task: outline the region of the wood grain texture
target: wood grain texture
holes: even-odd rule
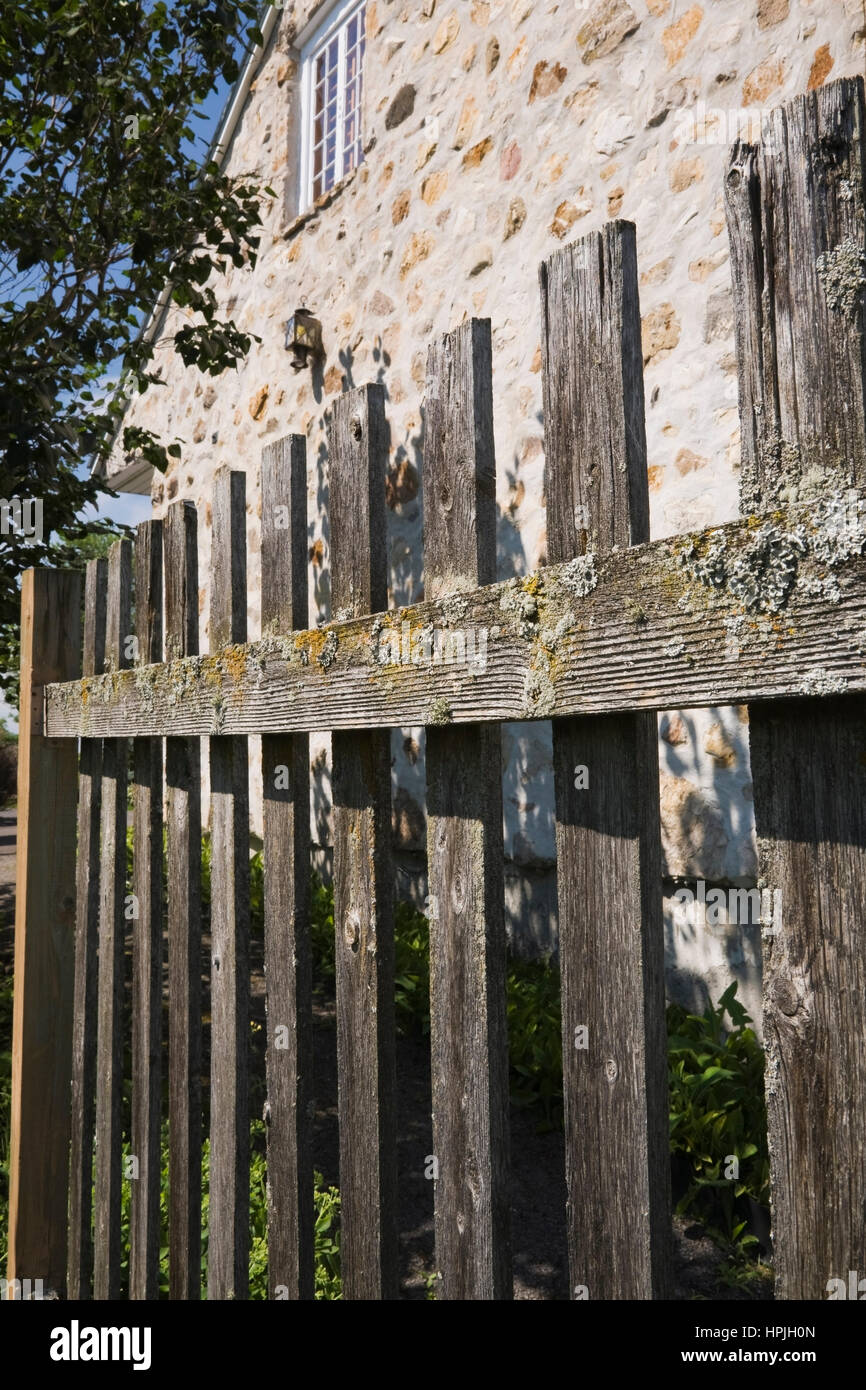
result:
[[[586,553],[638,545],[650,539],[636,241],[633,223],[617,221],[563,248],[540,266],[545,447],[545,490],[555,527],[548,526],[548,558],[552,565]]]
[[[126,922],[125,912],[128,745],[125,739],[111,739],[104,742],[101,802],[101,846],[98,983],[97,998],[96,1158],[94,1192],[94,1298],[101,1300],[118,1299],[120,1291],[121,1229],[123,1052]],[[128,540],[119,540],[110,548],[108,566],[105,668],[113,674],[128,665],[128,638],[132,636],[131,611],[132,547]]]
[[[229,644],[246,641],[247,619],[246,527],[245,519],[246,477],[244,472],[223,467],[218,470],[214,478],[213,497],[213,540],[212,545],[209,631],[211,651],[215,651]]]
[[[670,1284],[670,1195],[660,834],[656,721],[651,713],[555,721],[553,729],[560,957],[562,979],[563,1065],[571,1297],[598,1299],[665,1298]],[[647,540],[648,496],[635,227],[615,221],[552,256],[541,268],[548,549],[555,562]]]
[[[866,940],[862,929],[866,889],[866,702],[858,696],[821,702],[806,700],[750,707],[750,739],[760,877],[778,896],[774,929],[764,931],[764,1035],[777,1299],[826,1298],[829,1278],[848,1282],[848,1271],[866,1269],[866,1045],[862,1009],[866,976]],[[738,339],[743,470],[741,510],[778,497],[828,495],[866,480],[866,356],[862,257],[866,256],[866,142],[863,79],[844,79],[774,111],[758,149],[734,148],[727,186]]]
[[[434,1154],[438,1165],[435,1189],[437,1296],[446,1299],[511,1299],[508,1060],[505,1009],[505,957],[501,735],[496,724],[448,729],[428,728],[426,738],[428,875],[431,906],[430,925],[431,1049]],[[495,580],[496,529],[490,321],[470,320],[433,343],[428,351],[424,449],[425,593],[438,599]]]
[[[776,1294],[779,1298],[827,1299],[829,1278],[841,1278],[848,1289],[848,1270],[866,1270],[866,1173],[863,1157],[866,1140],[866,1033],[863,1026],[863,1000],[866,996],[866,714],[861,697],[823,701],[819,711],[814,700],[783,702],[750,713],[750,737],[761,876],[779,896],[776,932],[763,931],[764,1027]]]
[[[496,582],[496,474],[493,430],[492,353],[490,320],[469,319],[453,332],[436,338],[428,348],[426,375],[423,479],[424,495],[425,596],[433,600]]]
[[[93,1252],[92,1225],[92,1193],[95,1110],[100,839],[102,759],[102,741],[82,739],[79,752],[75,952],[72,1051],[69,1216],[67,1296],[72,1300],[88,1299],[92,1292]],[[85,578],[82,674],[90,675],[102,670],[105,646],[107,560],[100,558],[88,561]]]
[[[210,1192],[208,1262],[208,1299],[247,1299],[249,1290],[249,807],[247,746],[245,738],[212,737],[210,741],[211,817],[211,1001]],[[245,474],[222,468],[214,478],[210,638],[212,654],[227,643],[246,641],[246,601]]]
[[[334,896],[342,1233],[341,1250],[344,1299],[389,1299],[397,1296],[393,886],[391,835],[390,738],[388,732],[358,732],[333,734]],[[384,489],[387,437],[382,386],[369,386],[337,398],[329,428],[332,611],[347,617],[385,606],[387,599],[387,564]]]
[[[334,401],[328,434],[331,467],[329,477],[329,507],[331,519],[330,552],[332,575],[332,610],[335,620],[384,611],[387,606],[387,565],[380,559],[386,552],[386,524],[384,492],[389,436],[384,404],[384,387],[372,384],[340,396]]]
[[[168,738],[165,745],[169,1014],[169,1289],[172,1300],[195,1300],[200,1297],[201,1279],[201,834],[201,753],[199,739]],[[165,645],[167,657],[195,656],[198,652],[198,571],[196,510],[191,502],[179,501],[168,506],[164,523]]]
[[[433,715],[453,723],[515,720],[631,710],[689,708],[795,696],[828,682],[850,692],[866,690],[866,665],[860,635],[866,622],[866,558],[855,554],[829,567],[841,587],[838,601],[820,596],[820,582],[829,570],[812,555],[795,555],[796,579],[777,614],[746,608],[729,582],[738,565],[761,567],[759,529],[751,519],[594,557],[592,574],[576,593],[573,561],[461,596],[456,611],[452,598],[304,632],[284,642],[268,641],[143,672],[46,688],[46,726],[52,737],[182,734],[289,732],[334,728],[410,727],[430,723]],[[399,658],[401,642],[422,651],[425,633],[439,639],[456,630],[487,634],[484,661],[471,666],[437,644],[433,663]],[[766,520],[787,535],[800,529],[818,542],[827,534],[814,503],[779,510]],[[693,568],[711,547],[725,552],[713,584],[701,582]]]
[[[69,1171],[70,1091],[76,890],[75,856],[77,753],[74,743],[54,743],[43,736],[41,690],[46,681],[69,678],[80,669],[81,576],[31,568],[21,575],[21,670],[18,757],[18,809],[9,1199],[8,1279],[43,1279],[44,1290],[63,1294],[67,1263],[67,1198]]]
[[[864,167],[866,153],[866,108],[863,77],[838,80],[775,108],[765,118],[762,140],[756,146],[737,143],[732,150],[725,186],[733,284],[742,425],[741,509],[746,513],[767,510],[776,503],[866,484],[866,344],[862,255],[866,254]]]
[[[132,1095],[130,1209],[129,1297],[134,1300],[159,1298],[161,1131],[163,940],[163,751],[160,739],[136,738],[133,743],[133,853],[132,1002]],[[139,665],[160,663],[163,653],[163,522],[155,520],[138,525],[135,552],[135,621]]]
[[[312,1300],[314,1294],[314,1227],[312,1133],[313,1108],[312,1057],[312,972],[310,938],[310,779],[308,735],[265,735],[262,740],[264,896],[264,949],[267,1020],[268,1268],[270,1296]],[[262,632],[283,637],[307,622],[306,439],[296,434],[266,447],[262,459]]]

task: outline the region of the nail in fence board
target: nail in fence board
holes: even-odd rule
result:
[[[92,1195],[95,1109],[99,892],[102,748],[101,740],[81,739],[79,754],[75,947],[73,1001],[69,1224],[67,1297],[75,1301],[91,1297],[93,1264]],[[102,671],[105,647],[107,560],[97,557],[86,564],[82,674],[91,675]]]
[[[128,742],[124,739],[106,739],[103,746],[101,809],[101,849],[97,1023],[96,1154],[94,1196],[94,1297],[99,1300],[117,1300],[120,1291],[122,1151],[123,1033],[126,928],[125,907],[127,862],[126,839],[127,820]],[[105,665],[112,672],[130,665],[128,638],[132,636],[131,617],[132,545],[125,539],[114,542],[108,557],[108,570]]]
[[[249,808],[247,743],[245,738],[215,736],[210,739],[211,809],[211,1124],[208,1271],[208,1299],[247,1299],[249,1290],[249,909]],[[210,634],[211,652],[246,640],[246,588],[245,473],[221,468],[214,478]]]
[[[750,705],[750,738],[760,876],[778,897],[763,936],[764,1037],[777,1298],[826,1299],[829,1279],[866,1269],[866,1032],[862,1022],[866,989],[866,732],[866,706],[862,696]],[[837,498],[837,542],[863,528],[864,510],[844,490],[866,484],[866,345],[864,297],[866,254],[866,111],[863,78],[842,80],[771,112],[760,145],[733,149],[726,184],[738,351],[743,462],[742,512],[771,507],[779,496]],[[826,677],[828,692],[845,686]]]
[[[132,1108],[130,1195],[130,1299],[158,1299],[160,1228],[163,936],[162,901],[163,849],[162,819],[163,801],[163,752],[161,739],[136,738],[133,743],[134,788],[133,793]],[[143,666],[163,661],[162,619],[163,597],[163,522],[155,520],[139,524],[135,548],[135,623],[137,643],[136,664]]]
[[[666,1050],[656,716],[625,714],[554,721],[554,755],[570,1278],[572,1297],[595,1299],[665,1298],[668,1289],[670,1208]],[[634,226],[611,223],[552,256],[541,268],[545,444],[549,560],[554,563],[647,540],[648,509],[639,304]]]
[[[81,577],[75,574],[29,569],[22,574],[21,672],[18,759],[18,841],[17,850],[9,1208],[8,1279],[43,1279],[44,1289],[62,1293],[67,1266],[67,1199],[69,1168],[70,1066],[72,1031],[77,751],[74,743],[52,742],[42,735],[42,687],[50,681],[73,679],[80,670]]]
[[[201,862],[201,750],[198,738],[167,738],[165,743],[169,1008],[169,1287],[172,1300],[197,1300],[201,1289]],[[165,641],[166,658],[197,655],[199,647],[197,528],[196,509],[190,501],[176,501],[168,507],[164,523]]]
[[[389,1299],[397,1296],[395,1182],[396,1178],[393,895],[391,839],[390,736],[386,729],[371,732],[339,731],[332,736],[338,1069],[343,1298],[350,1299]],[[331,595],[333,615],[355,616],[387,607],[385,502],[384,491],[388,441],[383,388],[376,384],[343,395],[335,401],[329,426]],[[327,644],[318,657],[320,664],[330,659]]]
[[[431,1052],[433,1107],[433,1146],[439,1172],[435,1180],[437,1296],[446,1299],[510,1299],[512,1295],[509,1169],[509,1108],[506,1019],[501,736],[498,723],[426,729],[427,822],[430,911]],[[424,447],[425,595],[437,599],[495,581],[496,560],[495,467],[493,439],[491,336],[489,320],[472,320],[433,342],[428,350]],[[478,632],[463,634],[468,649],[477,654]]]
[[[297,735],[262,736],[264,903],[264,948],[267,1018],[267,1084],[268,1260],[270,1297],[314,1298],[314,1227],[312,1137],[313,1107],[312,1074],[312,985],[310,943],[310,804],[309,735]],[[295,434],[266,447],[262,459],[262,637],[291,640],[292,631],[303,628],[308,621],[306,506],[306,439]]]

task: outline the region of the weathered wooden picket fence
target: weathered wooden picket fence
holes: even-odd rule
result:
[[[767,145],[734,148],[726,181],[739,358],[744,520],[650,544],[635,229],[618,222],[561,250],[541,267],[549,567],[525,580],[496,583],[490,323],[471,319],[429,348],[423,468],[426,602],[386,613],[385,480],[388,440],[383,387],[355,389],[335,401],[330,428],[330,532],[334,623],[307,632],[305,439],[296,435],[265,448],[262,465],[262,641],[246,643],[245,474],[222,469],[214,484],[209,655],[199,655],[196,514],[185,501],[138,529],[131,622],[132,552],[125,541],[87,571],[82,664],[77,577],[32,570],[24,576],[20,827],[14,1051],[11,1277],[42,1277],[71,1296],[117,1297],[120,1282],[122,1021],[127,760],[134,762],[132,1117],[131,1296],[152,1299],[157,1288],[163,931],[168,935],[171,1296],[196,1298],[200,1265],[200,738],[209,739],[212,844],[209,1297],[245,1297],[248,1277],[248,734],[263,733],[270,1292],[309,1299],[313,1283],[308,731],[333,730],[334,861],[344,1297],[396,1297],[393,951],[389,727],[427,726],[436,1259],[443,1298],[511,1297],[499,721],[552,717],[554,733],[570,1277],[575,1298],[664,1297],[669,1288],[669,1183],[656,726],[657,709],[748,702],[762,880],[783,893],[782,923],[764,933],[765,1030],[778,1294],[822,1298],[828,1278],[866,1270],[866,509],[864,83],[844,80],[774,112]],[[487,632],[486,669],[438,659],[437,633]],[[169,858],[167,904],[160,903],[163,813]],[[381,661],[400,646],[409,623],[410,661]]]

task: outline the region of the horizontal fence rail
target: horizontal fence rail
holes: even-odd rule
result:
[[[821,504],[799,505],[701,532],[570,562],[453,597],[226,649],[222,653],[48,686],[44,692],[46,733],[51,737],[202,736],[522,720],[646,709],[690,708],[822,693],[866,691],[866,554],[855,547],[866,523],[866,491],[847,489]],[[752,608],[745,605],[752,589],[761,589]],[[824,596],[834,579],[832,607]]]

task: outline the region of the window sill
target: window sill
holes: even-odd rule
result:
[[[292,240],[297,233],[340,196],[351,185],[366,166],[367,155],[375,143],[375,138],[364,149],[364,162],[358,165],[330,189],[319,196],[311,206],[288,223],[282,233],[282,238],[287,241]]]

